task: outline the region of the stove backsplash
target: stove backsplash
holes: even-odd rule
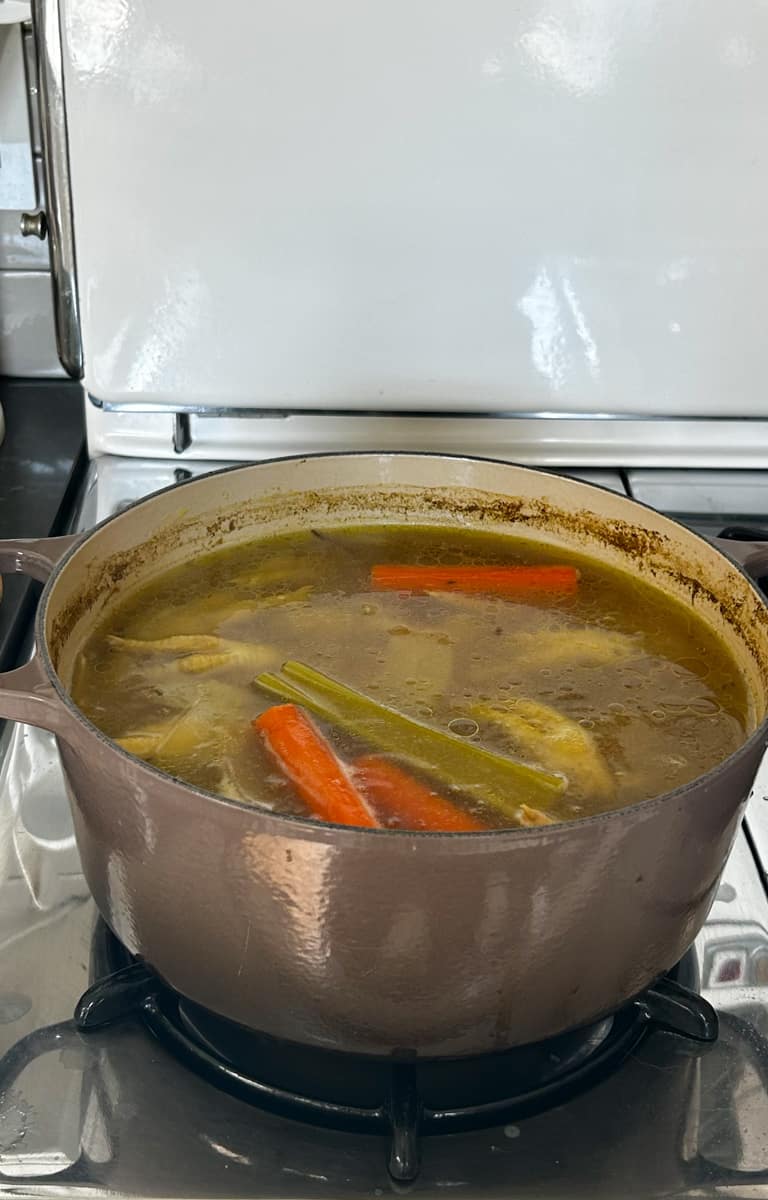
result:
[[[439,1],[356,4],[348,0],[228,5],[226,29],[212,25],[210,7],[173,0],[156,6],[129,0],[59,0],[86,390],[101,404],[218,410],[598,414],[762,419],[766,169],[759,153],[768,86],[761,56],[768,20],[761,0],[746,0],[735,10],[711,0],[692,6],[487,0],[445,8]],[[653,432],[658,454],[686,450],[689,438]]]

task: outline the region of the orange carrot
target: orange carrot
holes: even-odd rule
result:
[[[578,589],[579,572],[576,568],[566,565],[510,566],[459,566],[455,567],[381,564],[371,568],[371,585],[376,590],[417,591],[439,591],[494,594],[504,596],[520,596],[533,593],[570,594]]]
[[[361,827],[378,827],[379,823],[372,814],[364,799],[347,774],[343,765],[303,711],[292,703],[272,707],[251,722],[261,735],[268,750],[314,816],[333,823]]]
[[[440,796],[388,760],[377,756],[365,756],[354,761],[355,776],[384,823],[407,829],[459,832],[478,832],[489,828],[483,822]]]

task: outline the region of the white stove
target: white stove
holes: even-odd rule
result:
[[[768,33],[765,4],[677,6],[494,0],[232,3],[224,14],[179,0],[32,0],[39,48],[48,214],[60,358],[82,385],[91,461],[71,528],[88,529],[134,499],[228,463],[331,450],[408,449],[496,457],[574,474],[651,504],[712,536],[727,527],[768,528],[768,408],[764,396],[765,169],[761,153],[768,84],[761,53]],[[21,1200],[247,1197],[295,1200],[402,1192],[389,1171],[386,1137],[314,1127],[225,1093],[179,1060],[129,1004],[121,1020],[85,1031],[72,1021],[79,996],[105,976],[104,936],[80,870],[57,754],[49,734],[7,725],[0,749],[0,1196]],[[680,1035],[680,1012],[651,1026],[624,1060],[591,1087],[542,1111],[423,1141],[415,1193],[544,1199],[768,1196],[768,775],[761,773],[712,910],[678,977],[717,1011],[720,1035],[712,1044]]]

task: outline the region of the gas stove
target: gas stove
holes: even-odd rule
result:
[[[704,534],[768,527],[768,427],[764,399],[765,162],[759,154],[767,79],[758,50],[765,40],[765,5],[654,5],[482,3],[231,3],[225,25],[185,0],[33,0],[57,342],[63,367],[82,384],[91,461],[72,529],[85,529],[145,494],[230,462],[326,450],[404,449],[487,455],[575,473],[676,515]],[[55,743],[46,733],[8,724],[0,740],[0,1196],[26,1198],[312,1197],[379,1196],[404,1187],[435,1197],[453,1189],[484,1197],[768,1197],[768,770],[760,773],[707,922],[673,979],[610,1022],[565,1043],[532,1050],[533,1076],[518,1057],[479,1067],[478,1094],[414,1085],[414,1063],[396,1062],[368,1105],[378,1115],[351,1128],[308,1121],[306,1078],[288,1080],[282,1050],[265,1077],[265,1053],[161,990],[105,940],[80,869]],[[358,1108],[335,1064],[326,1066],[311,1100]],[[467,1129],[456,1113],[500,1100],[482,1127]],[[292,1092],[292,1105],[261,1106],[269,1091]],[[550,1106],[521,1102],[553,1083]]]
[[[388,1194],[405,1188],[433,1197],[455,1188],[473,1195],[559,1197],[768,1196],[768,821],[765,816],[768,775],[759,776],[707,923],[672,979],[610,1021],[519,1055],[455,1064],[417,1081],[418,1063],[308,1062],[292,1048],[269,1046],[166,993],[141,965],[130,964],[102,927],[80,870],[57,753],[51,736],[29,727],[7,725],[0,754],[0,1192],[10,1197],[179,1196],[305,1197]],[[735,526],[755,532],[768,524],[767,479],[757,471],[568,471],[662,507],[707,534]],[[105,456],[90,463],[71,528],[83,530],[145,494],[224,464]]]

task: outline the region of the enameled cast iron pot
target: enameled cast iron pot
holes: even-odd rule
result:
[[[412,454],[355,454],[278,460],[217,473],[157,494],[113,517],[82,538],[0,544],[0,567],[47,579],[36,619],[36,654],[28,665],[0,677],[0,714],[54,731],[60,748],[84,872],[102,915],[130,951],[143,957],[178,991],[221,1014],[270,1034],[318,1046],[379,1054],[402,1048],[432,1056],[477,1054],[545,1037],[615,1010],[681,957],[706,917],[766,740],[768,697],[768,608],[746,574],[712,545],[651,509],[594,486],[493,461]],[[747,683],[753,707],[750,737],[740,749],[707,775],[665,796],[589,819],[543,828],[464,834],[349,829],[278,815],[201,791],[164,774],[122,750],[85,719],[68,694],[74,666],[82,642],[116,602],[163,570],[211,549],[293,529],[386,521],[436,523],[532,536],[634,572],[695,608],[728,646]],[[747,550],[765,561],[765,547]]]

